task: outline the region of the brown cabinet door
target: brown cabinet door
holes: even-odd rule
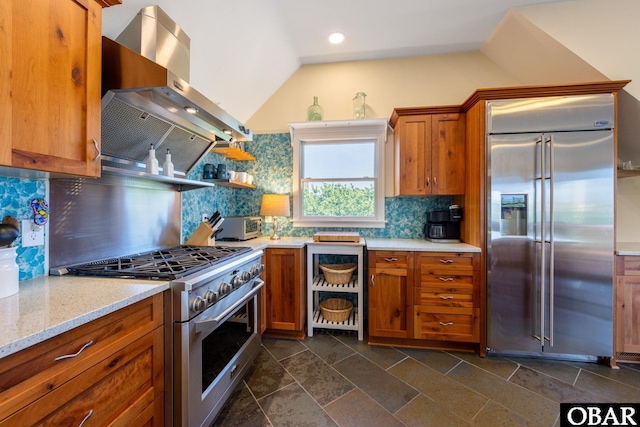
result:
[[[396,177],[395,182],[395,195],[423,195],[431,193],[431,120],[431,115],[416,115],[414,116],[404,116],[399,118],[395,128]]]
[[[413,269],[387,269],[369,268],[369,314],[369,336],[400,338],[411,338],[413,334],[412,315],[410,311],[413,304]]]
[[[431,147],[432,171],[431,195],[447,195],[464,194],[465,190],[465,118],[463,114],[437,114],[432,116]]]
[[[266,311],[266,329],[289,331],[302,331],[304,327],[304,318],[306,313],[304,277],[305,273],[304,249],[283,249],[269,248],[264,251],[265,255]]]
[[[616,336],[618,341],[616,347],[619,352],[628,353],[640,354],[640,276],[625,276],[618,277],[617,284],[616,308],[617,310],[617,331]]]
[[[0,46],[4,52],[0,72],[0,103],[5,109],[0,120],[0,164],[21,168],[86,176],[99,176],[101,69],[101,5],[92,0],[80,1],[69,0],[49,1],[41,2],[2,2],[0,10],[4,19],[4,31],[0,32]]]

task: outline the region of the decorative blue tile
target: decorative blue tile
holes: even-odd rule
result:
[[[46,190],[46,180],[35,180],[0,176],[0,219],[8,215],[12,216],[20,221],[26,219],[32,219],[32,211],[30,205],[31,200],[35,198],[45,198]],[[19,281],[23,281],[36,277],[44,275],[45,255],[45,246],[40,246],[21,248],[21,233],[13,244],[17,247],[17,257],[16,261],[19,267]]]
[[[220,156],[209,154],[195,170],[190,178],[200,179],[204,163],[226,163],[228,168],[238,171],[244,171],[254,176],[255,190],[245,189],[232,189],[220,187],[209,189],[191,191],[183,194],[183,235],[186,239],[197,227],[200,222],[202,212],[208,212],[206,207],[213,205],[224,215],[259,215],[261,198],[264,193],[293,193],[293,152],[289,133],[254,135],[254,141],[245,143],[245,150],[256,157],[257,161],[238,161],[232,162]],[[385,207],[387,224],[385,228],[340,228],[345,231],[358,231],[363,237],[378,238],[423,238],[427,211],[447,208],[451,203],[451,197],[393,197],[385,199]],[[280,236],[309,236],[317,231],[326,230],[321,228],[294,228],[290,219],[280,218],[278,223]],[[263,234],[268,235],[272,232],[271,224],[264,223]]]

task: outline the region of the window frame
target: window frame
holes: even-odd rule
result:
[[[388,123],[386,119],[365,119],[365,120],[331,121],[290,123],[291,142],[293,151],[293,227],[334,228],[338,227],[355,228],[384,228],[386,224],[385,215],[385,143],[387,139]],[[303,180],[301,176],[302,152],[301,143],[333,143],[342,141],[352,142],[374,141],[375,147],[375,163],[374,168],[376,176],[371,178],[374,182],[374,216],[370,219],[362,217],[302,217],[302,198]],[[349,177],[343,180],[348,181]]]

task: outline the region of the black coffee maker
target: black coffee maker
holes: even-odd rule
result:
[[[424,229],[425,238],[433,242],[441,242],[445,243],[460,242],[460,222],[462,219],[462,208],[458,205],[452,205],[446,210],[439,210],[427,212],[427,222]]]

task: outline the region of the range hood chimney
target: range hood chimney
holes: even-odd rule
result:
[[[189,85],[190,57],[190,39],[170,17],[156,5],[142,9],[119,36],[113,41],[103,36],[102,95],[102,142],[103,166],[143,171],[150,144],[160,153],[171,150],[176,176],[186,176],[191,170],[216,144],[227,145],[231,142],[252,140],[252,132],[209,99]]]

